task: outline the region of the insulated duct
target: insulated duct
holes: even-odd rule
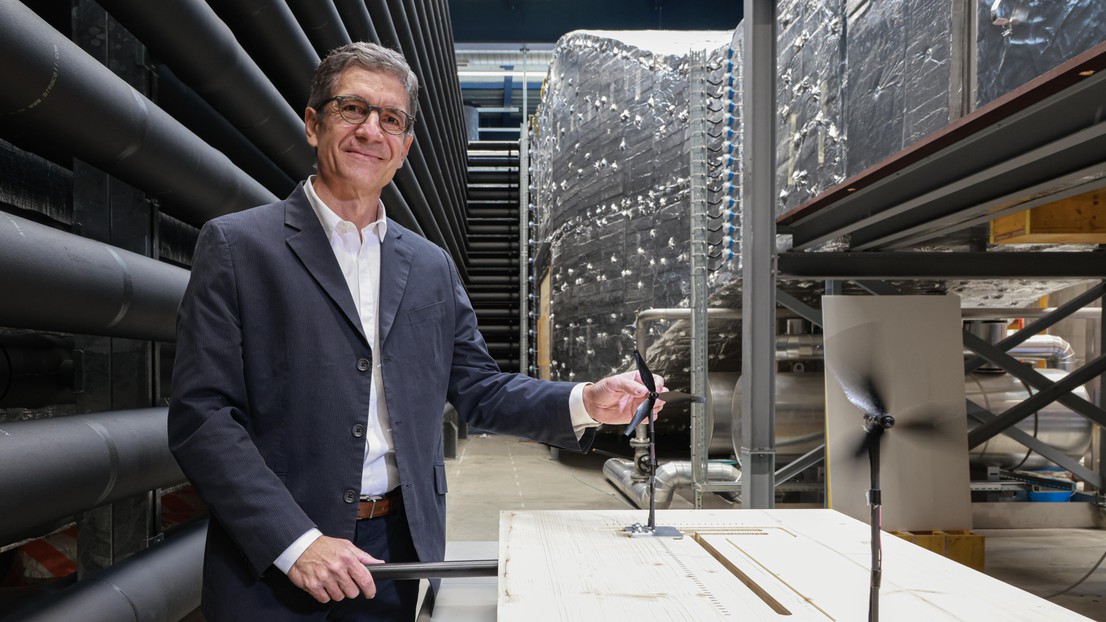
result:
[[[638,473],[632,461],[619,458],[613,458],[606,461],[603,468],[605,477],[610,481],[639,508],[649,507],[649,481]],[[676,490],[683,487],[690,487],[694,481],[691,462],[686,461],[673,461],[660,464],[656,468],[655,505],[657,509],[665,509],[670,506]],[[721,462],[707,462],[707,481],[714,483],[735,483],[741,480],[741,471],[733,464]]]
[[[246,173],[279,197],[286,196],[295,188],[298,180],[289,176],[196,92],[185,84],[166,66],[160,66],[158,73],[158,99],[164,110],[186,126],[203,140],[226,155]]]
[[[207,0],[218,14],[233,30],[236,38],[247,50],[297,114],[301,115],[307,105],[312,75],[320,60],[307,36],[299,26],[288,4],[281,0]]]
[[[116,247],[54,229],[10,214],[0,213],[0,290],[9,293],[0,297],[0,322],[2,326],[171,342],[175,340],[176,311],[188,281],[188,271]]]
[[[436,236],[453,257],[463,277],[467,277],[466,258],[463,241],[458,240],[459,229],[454,225],[455,219],[449,217],[450,208],[457,209],[439,197],[438,187],[448,188],[448,180],[440,177],[434,179],[429,171],[423,147],[427,147],[433,155],[435,143],[428,132],[438,121],[433,116],[433,107],[430,103],[430,85],[422,84],[418,94],[419,110],[414,128],[415,138],[404,167],[397,172],[395,181],[433,240]],[[389,7],[383,3],[369,3],[370,16],[383,45],[401,52],[421,82],[425,83],[425,75],[418,60],[418,52],[403,44],[397,33]],[[434,218],[433,208],[437,208],[442,218]]]
[[[196,226],[213,217],[275,200],[275,196],[231,163],[227,157],[209,146],[18,1],[0,3],[0,72],[5,86],[0,91],[0,136],[32,151],[40,141],[58,147],[162,201],[164,211]]]
[[[155,56],[216,109],[291,177],[298,180],[310,173],[315,157],[305,138],[303,119],[284,100],[279,92],[236,40],[229,28],[203,0],[182,0],[160,3],[125,0],[98,0],[99,4],[148,47]]]
[[[200,607],[203,558],[207,524],[205,520],[191,524],[165,540],[87,579],[81,581],[58,594],[53,594],[9,618],[4,622],[156,622],[181,620]]]
[[[169,451],[167,439],[167,408],[116,411],[5,423],[0,434],[0,455],[4,456],[5,467],[0,470],[0,540],[7,542],[29,535],[31,530],[61,518],[114,501],[183,481],[185,477]]]
[[[287,0],[289,6],[298,20],[300,25],[320,58],[325,58],[331,50],[351,42],[350,37],[334,5],[333,0]]]

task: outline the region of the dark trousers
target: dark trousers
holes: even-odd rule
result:
[[[352,599],[346,599],[331,605],[327,620],[370,622],[412,622],[415,616],[420,582],[416,580],[389,581],[376,581],[377,593],[374,599],[366,599],[362,596]],[[389,562],[417,562],[417,556],[404,513],[403,508],[385,517],[357,521],[354,544],[374,557]]]

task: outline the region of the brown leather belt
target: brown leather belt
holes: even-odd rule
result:
[[[397,488],[382,496],[376,497],[362,496],[358,506],[357,519],[360,520],[372,519],[386,516],[395,512],[402,506],[402,497],[399,489]]]

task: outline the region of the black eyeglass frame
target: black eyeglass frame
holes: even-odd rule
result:
[[[382,123],[379,124],[383,132],[393,135],[404,135],[411,131],[416,120],[414,116],[399,108],[383,106],[378,106],[371,104],[361,97],[356,95],[336,95],[323,100],[317,105],[316,110],[321,110],[328,104],[334,101],[338,104],[335,111],[347,123],[353,125],[359,125],[367,121],[374,111],[378,112],[378,117],[384,113],[397,114],[405,121],[405,126],[398,132],[393,132]],[[359,102],[364,105],[367,110],[364,120],[358,121],[349,120],[343,112],[342,100],[351,100]]]

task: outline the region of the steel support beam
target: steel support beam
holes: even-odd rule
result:
[[[789,309],[818,327],[822,326],[823,319],[821,310],[812,307],[806,304],[791,294],[781,289],[776,288],[777,303]]]
[[[693,395],[708,396],[708,289],[707,285],[709,248],[708,237],[710,214],[708,199],[709,160],[707,119],[710,99],[705,52],[695,51],[689,55],[690,129],[690,161],[689,166],[690,188],[690,335],[690,388]],[[692,478],[694,485],[694,507],[702,508],[704,488],[707,482],[707,466],[710,430],[707,425],[705,404],[695,403],[690,405]]]
[[[824,461],[825,457],[825,444],[822,444],[796,459],[775,473],[775,485],[778,486],[796,476],[805,470]]]
[[[846,279],[913,279],[1070,278],[1100,278],[1106,274],[1106,255],[1095,252],[807,252],[787,252],[778,254],[779,278],[793,278],[809,280]]]
[[[1101,475],[1083,466],[1076,460],[1050,445],[1012,425],[1002,430],[1002,434],[1006,435],[1061,467],[1069,471],[1076,477],[1091,484],[1097,489],[1102,490],[1102,479]],[[983,424],[997,420],[998,416],[969,399],[967,403],[967,415]]]
[[[1032,322],[1013,334],[995,344],[996,348],[1005,352],[1022,343],[1034,335],[1041,333],[1057,323],[1067,318],[1090,303],[1101,298],[1106,291],[1106,282],[1101,282],[1086,292],[1057,308],[1046,316]],[[970,373],[979,368],[985,361],[981,356],[974,356],[965,363],[965,374]]]
[[[979,426],[969,434],[969,447],[978,446],[1010,426],[1014,425],[1036,410],[1053,401],[1059,402],[1101,425],[1106,425],[1106,412],[1070,391],[1106,371],[1106,355],[1101,355],[1059,381],[1054,383],[1025,364],[1020,362],[979,338],[965,331],[964,340],[966,346],[1040,392],[1000,415],[996,420]]]
[[[745,0],[742,28],[746,54],[742,85],[745,98],[744,117],[742,121],[743,160],[742,277],[742,431],[740,457],[742,468],[742,505],[746,508],[773,508],[775,499],[775,448],[774,419],[776,362],[775,357],[776,255],[774,167],[762,164],[775,161],[776,25],[776,2],[772,0]]]

